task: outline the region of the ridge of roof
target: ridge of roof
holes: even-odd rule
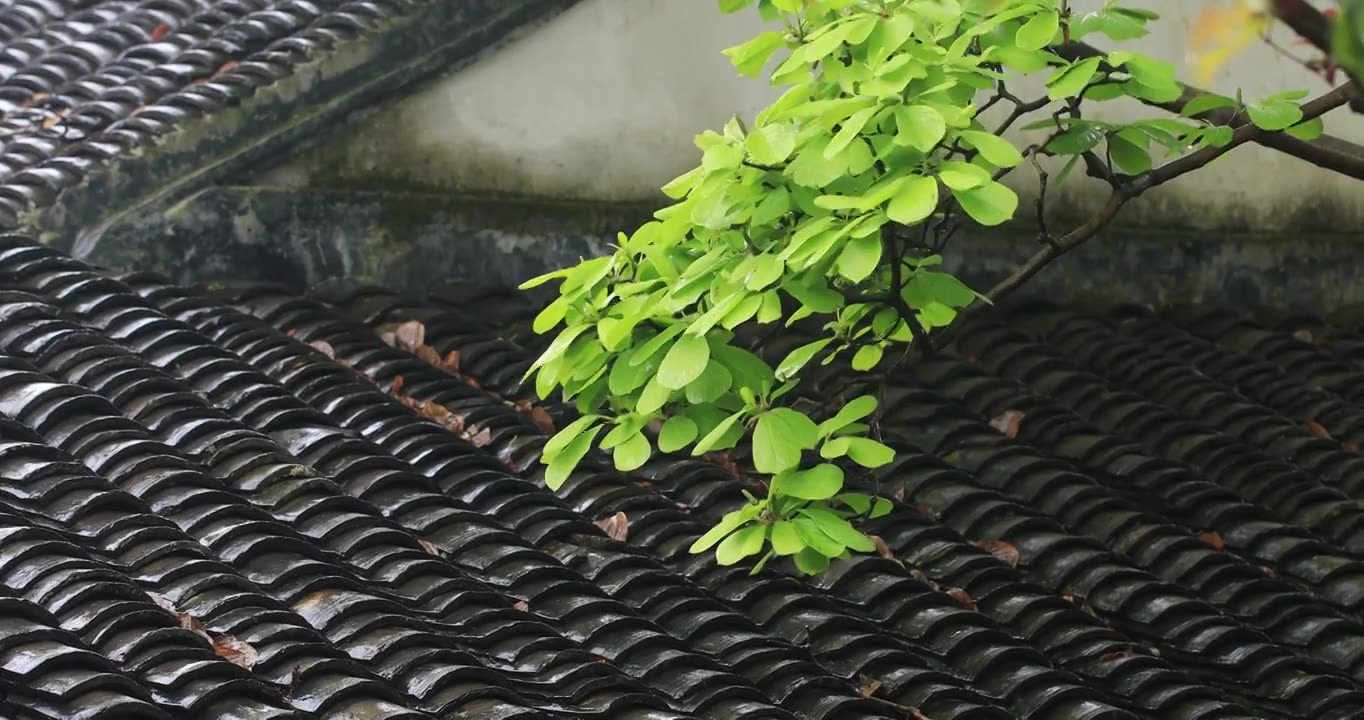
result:
[[[573,0],[147,0],[17,0],[0,9],[0,228],[39,228],[43,239],[69,247],[137,204],[158,196],[177,197],[316,135],[319,130],[439,72],[447,71],[487,48],[573,4]]]

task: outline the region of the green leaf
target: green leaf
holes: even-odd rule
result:
[[[1271,131],[1283,130],[1300,122],[1304,116],[1301,109],[1296,103],[1290,102],[1272,101],[1270,102],[1252,103],[1246,106],[1247,112],[1254,124],[1261,129]]]
[[[706,368],[698,378],[686,386],[685,392],[688,402],[695,404],[702,404],[716,401],[729,391],[733,383],[732,373],[721,362],[709,362]]]
[[[619,471],[628,472],[635,470],[647,462],[651,454],[651,448],[648,439],[640,432],[636,432],[623,442],[615,447],[613,453],[613,458],[615,466]]]
[[[783,495],[805,500],[824,500],[832,497],[842,489],[844,481],[844,473],[838,466],[826,463],[806,470],[791,470],[777,475],[772,482],[773,494]]]
[[[930,216],[938,205],[939,195],[937,179],[929,176],[913,175],[906,178],[900,190],[891,200],[886,209],[886,214],[891,220],[904,225],[913,225]]]
[[[712,547],[732,532],[759,515],[761,509],[754,505],[747,505],[728,513],[713,527],[699,538],[690,546],[689,550],[692,554],[703,552]]]
[[[568,478],[572,471],[591,448],[591,444],[602,428],[598,426],[576,436],[548,464],[545,474],[545,481],[548,488],[552,490],[558,490]]]
[[[695,440],[698,434],[698,428],[695,422],[685,416],[679,415],[667,420],[659,431],[658,446],[661,452],[674,452],[681,449]]]
[[[963,130],[958,134],[979,151],[982,157],[991,164],[999,168],[1007,168],[1014,167],[1022,162],[1023,156],[1010,142],[991,133],[983,131]]]
[[[1042,49],[1051,43],[1059,28],[1059,15],[1054,11],[1045,11],[1035,15],[1016,32],[1015,39],[1015,45],[1020,49],[1033,51]]]
[[[718,5],[721,12],[725,14],[732,14],[742,10],[753,4],[754,0],[718,0]]]
[[[831,343],[833,339],[822,339],[799,347],[791,351],[779,364],[776,370],[776,379],[785,380],[793,376],[817,354]]]
[[[832,538],[822,530],[816,521],[802,514],[792,521],[796,528],[798,533],[809,549],[814,551],[826,558],[837,557],[845,551],[845,545]]]
[[[702,167],[708,173],[733,170],[739,167],[743,161],[744,153],[742,149],[734,145],[724,144],[717,144],[706,150],[703,156]]]
[[[766,64],[774,53],[785,45],[783,33],[769,30],[741,44],[722,51],[730,60],[740,75],[746,77],[755,77],[759,75]]]
[[[1324,121],[1320,116],[1290,127],[1285,132],[1292,136],[1305,141],[1311,141],[1320,137],[1324,132]]]
[[[579,436],[586,431],[593,425],[600,423],[601,415],[590,414],[579,418],[564,427],[549,440],[542,449],[542,459],[546,462],[551,461]]]
[[[847,455],[855,462],[867,468],[874,468],[883,466],[893,461],[895,455],[894,450],[883,444],[870,438],[848,437]]]
[[[871,540],[857,530],[843,518],[826,508],[818,506],[811,506],[802,510],[802,514],[812,520],[824,534],[842,545],[857,551],[866,552],[874,551],[875,547]]]
[[[761,473],[775,475],[798,465],[802,451],[814,445],[817,435],[817,425],[802,413],[788,408],[775,408],[760,415],[752,438],[754,467]]]
[[[875,519],[888,515],[893,509],[893,503],[884,498],[876,498],[871,509],[870,518]]]
[[[646,383],[636,403],[635,412],[644,415],[650,415],[661,409],[671,398],[672,390],[663,385],[657,375]]]
[[[1011,189],[997,182],[992,181],[981,187],[968,190],[952,190],[953,194],[964,211],[982,225],[993,226],[1001,224],[1012,218],[1018,206],[1018,197]]]
[[[562,321],[569,306],[569,296],[561,296],[544,308],[534,319],[532,329],[535,333],[540,334],[547,332],[556,326]]]
[[[1122,173],[1129,175],[1139,175],[1148,171],[1152,168],[1152,162],[1149,152],[1144,148],[1130,141],[1121,135],[1115,134],[1108,137],[1109,154],[1113,162]]]
[[[882,247],[880,234],[874,234],[859,238],[855,238],[848,243],[839,257],[837,263],[840,274],[851,282],[858,283],[864,280],[873,273],[881,261]]]
[[[786,161],[794,150],[796,145],[796,135],[790,126],[783,123],[773,123],[759,128],[746,138],[746,149],[753,161],[762,165],[776,165]]]
[[[938,111],[925,105],[897,106],[895,113],[897,132],[894,141],[897,145],[912,147],[927,153],[942,140],[947,130],[946,122]]]
[[[795,526],[791,521],[779,520],[772,525],[770,541],[773,549],[778,555],[785,556],[796,554],[805,548],[806,544],[801,538]]]
[[[692,456],[698,457],[707,453],[717,446],[734,427],[737,422],[744,417],[744,412],[737,412],[725,418],[693,447]]]
[[[877,405],[876,397],[869,395],[863,395],[848,402],[833,417],[826,420],[818,426],[818,432],[821,437],[826,437],[861,419],[870,415],[874,412]]]
[[[718,564],[725,566],[732,565],[745,558],[759,553],[763,549],[766,532],[766,527],[761,525],[753,525],[739,530],[723,540],[715,551]]]
[[[640,346],[638,350],[631,355],[629,362],[630,366],[638,366],[643,364],[666,346],[669,341],[686,330],[687,326],[681,322],[668,327]]]
[[[873,368],[880,362],[883,356],[884,350],[881,345],[867,345],[860,348],[855,354],[851,362],[852,368],[857,371],[864,372]]]
[[[674,390],[681,389],[699,377],[705,369],[709,361],[710,349],[705,337],[688,333],[679,338],[666,355],[658,371],[657,380],[663,387]]]
[[[1192,117],[1215,110],[1234,107],[1238,104],[1231,98],[1215,94],[1204,94],[1193,98],[1182,108],[1181,115],[1188,117]]]
[[[968,190],[981,187],[991,182],[990,172],[979,166],[961,161],[946,161],[939,167],[939,177],[945,185],[953,191]]]
[[[809,575],[817,575],[825,571],[830,563],[830,558],[810,547],[806,547],[794,555],[794,561],[798,569],[802,572]]]
[[[879,111],[880,107],[872,107],[858,111],[841,123],[841,128],[823,151],[824,158],[831,160],[843,152],[862,130],[870,119]]]
[[[1047,82],[1048,92],[1048,97],[1054,101],[1079,95],[1088,84],[1098,69],[1102,58],[1098,57],[1091,57],[1073,63],[1054,72]]]

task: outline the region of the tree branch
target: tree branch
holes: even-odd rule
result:
[[[1360,180],[1364,180],[1364,146],[1325,134],[1314,141],[1305,141],[1283,133],[1273,133],[1257,139],[1257,143],[1323,168]],[[1179,99],[1166,103],[1142,101],[1148,105],[1179,115],[1190,100],[1209,92],[1182,83],[1183,93]],[[1091,57],[1106,57],[1106,53],[1083,42],[1073,42],[1067,45],[1054,48],[1058,55],[1071,60],[1083,59]],[[1239,111],[1230,108],[1220,108],[1197,116],[1219,125],[1234,125]]]
[[[1280,21],[1287,25],[1298,35],[1320,50],[1329,58],[1333,56],[1333,32],[1332,21],[1322,12],[1304,0],[1272,0],[1269,4],[1272,12]],[[1348,70],[1342,69],[1352,82],[1355,92],[1350,101],[1350,107],[1357,112],[1364,113],[1364,80]]]
[[[1231,141],[1223,147],[1209,146],[1174,160],[1141,175],[1115,185],[1101,209],[1087,221],[1053,243],[1045,245],[1005,279],[993,287],[987,294],[991,302],[996,302],[1012,293],[1056,259],[1090,240],[1111,222],[1126,203],[1153,188],[1205,166],[1239,146],[1260,140],[1274,132],[1263,130],[1248,122],[1237,128]],[[1348,83],[1303,105],[1304,120],[1312,119],[1347,103],[1354,93]],[[962,312],[938,343],[940,348],[954,330],[979,311],[982,306],[973,306]]]

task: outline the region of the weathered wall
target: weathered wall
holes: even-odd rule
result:
[[[655,199],[660,185],[693,165],[698,155],[690,140],[700,129],[716,127],[735,112],[750,116],[776,94],[766,83],[737,77],[719,50],[745,40],[761,28],[755,12],[722,17],[709,0],[585,0],[542,29],[436,85],[349,128],[305,156],[261,178],[262,184],[475,191],[569,199],[632,201]],[[1237,230],[1340,229],[1364,225],[1364,192],[1353,182],[1260,147],[1247,147],[1190,177],[1155,191],[1125,212],[1128,224]],[[1295,87],[1323,90],[1326,84],[1265,47],[1254,47],[1216,80],[1214,90],[1230,93],[1239,87],[1251,98]],[[1165,14],[1155,33],[1134,46],[1182,66],[1194,17],[1205,2],[1134,1]],[[1100,201],[1104,189],[1078,177],[1052,199],[1058,210],[1078,212]],[[1329,132],[1364,143],[1364,122],[1341,111],[1328,118]],[[1149,113],[1134,103],[1116,102],[1099,107],[1096,117],[1120,118]],[[1026,195],[1036,183],[1027,171],[1016,184]],[[1099,6],[1103,0],[1077,0],[1078,10]]]

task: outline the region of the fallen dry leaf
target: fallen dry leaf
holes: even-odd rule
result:
[[[948,588],[945,592],[964,607],[970,610],[976,610],[977,606],[972,597],[963,588]]]
[[[460,358],[460,353],[456,350],[451,349],[446,355],[441,363],[442,367],[455,373],[459,373],[461,369]]]
[[[1240,0],[1229,7],[1211,7],[1204,9],[1195,22],[1189,42],[1188,62],[1195,67],[1194,82],[1199,85],[1207,85],[1213,80],[1216,73],[1233,57],[1262,35],[1270,27],[1271,17],[1257,1]]]
[[[431,345],[422,345],[415,348],[414,353],[419,359],[428,364],[438,368],[442,366],[442,361],[437,351]]]
[[[324,340],[316,340],[309,343],[311,347],[330,359],[335,359],[335,351],[332,345]]]
[[[390,393],[395,395],[399,394],[406,383],[402,375],[396,375],[393,381],[390,389]]]
[[[742,480],[747,480],[746,475],[729,452],[722,453],[708,453],[703,456],[703,459],[724,469],[732,476]]]
[[[425,328],[422,322],[415,320],[411,320],[398,325],[394,331],[394,335],[398,348],[410,352],[425,344]]]
[[[151,42],[158,42],[163,39],[171,30],[171,26],[165,23],[161,23],[154,28],[150,35]]]
[[[529,612],[528,601],[522,600],[515,603],[514,606],[515,609],[522,612]]]
[[[1313,420],[1308,420],[1306,424],[1307,429],[1314,435],[1318,437],[1329,441],[1333,439],[1332,435],[1319,423]]]
[[[1063,593],[1060,597],[1078,606],[1081,610],[1095,618],[1101,620],[1093,608],[1084,597],[1070,593]]]
[[[915,506],[916,512],[923,517],[932,520],[937,520],[937,513],[931,506],[925,503],[921,503]]]
[[[170,600],[164,596],[154,592],[148,591],[147,593],[158,606],[169,613],[174,614],[179,614],[174,604],[170,602]]]
[[[443,557],[443,553],[440,548],[430,541],[423,538],[418,538],[419,545],[428,553],[434,556]]]
[[[903,565],[895,556],[884,539],[877,535],[868,535],[872,542],[878,555],[883,558]]]
[[[555,424],[552,418],[543,407],[537,406],[532,408],[529,414],[532,421],[544,432],[551,435],[557,432]]]
[[[1199,534],[1200,539],[1214,549],[1218,551],[1224,550],[1225,546],[1224,542],[1219,533],[1212,531],[1206,531]]]
[[[212,648],[217,655],[234,664],[247,670],[251,669],[258,659],[258,653],[251,645],[229,634],[220,634],[211,640]]]
[[[975,545],[987,551],[999,560],[1013,568],[1017,567],[1021,559],[1019,551],[1016,546],[1004,541],[996,540],[975,542]]]
[[[1020,423],[1024,417],[1024,412],[1015,409],[1006,411],[991,420],[989,425],[1010,439],[1015,439],[1019,432]]]
[[[179,624],[182,628],[196,633],[208,638],[207,631],[202,622],[189,613],[183,611],[175,613]]]
[[[215,77],[221,74],[229,71],[235,68],[240,64],[235,60],[228,60],[218,67],[213,76]]]
[[[466,431],[462,436],[466,440],[478,448],[484,447],[491,443],[491,433],[489,429],[485,427],[475,432]]]
[[[619,542],[623,542],[627,539],[629,531],[629,520],[624,512],[618,512],[611,516],[594,522],[599,527],[611,538]]]
[[[859,694],[867,698],[872,697],[879,689],[883,685],[880,680],[864,675],[860,675],[858,689]]]
[[[1100,662],[1111,662],[1122,658],[1134,656],[1138,654],[1131,647],[1113,651],[1103,654],[1100,658]]]

